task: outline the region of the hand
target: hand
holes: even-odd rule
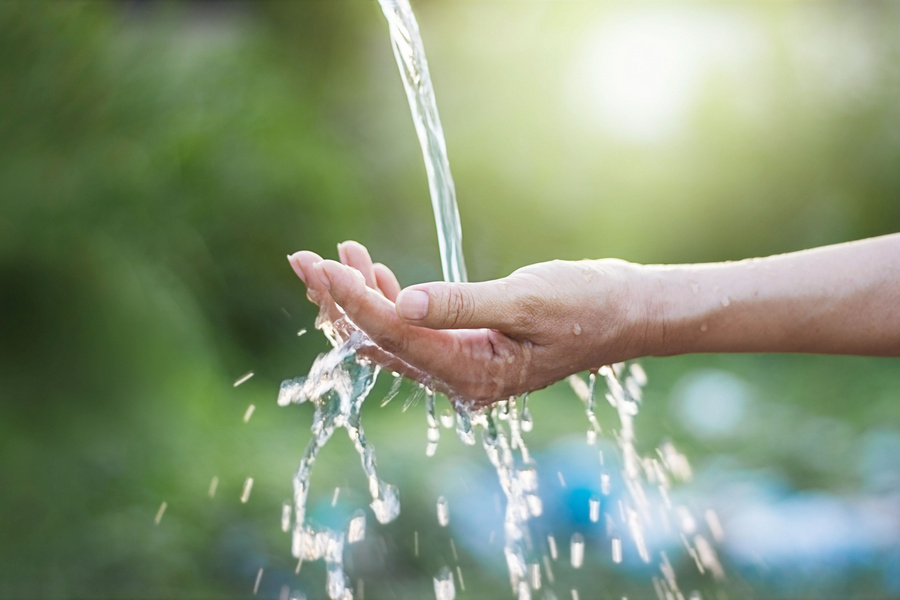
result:
[[[289,257],[294,270],[307,285],[309,299],[320,306],[319,326],[333,324],[338,339],[345,339],[354,325],[366,333],[378,347],[367,352],[370,359],[448,394],[454,400],[483,405],[546,386],[571,374],[640,356],[645,303],[639,300],[636,285],[640,266],[612,259],[592,261],[554,261],[525,267],[504,278],[488,282],[459,284],[438,282],[414,285],[401,291],[398,280],[386,266],[373,263],[365,247],[355,242],[346,242],[339,245],[340,264],[304,250]]]

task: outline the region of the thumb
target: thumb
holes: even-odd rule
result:
[[[401,319],[413,325],[436,329],[489,328],[507,331],[515,324],[516,304],[508,290],[506,282],[501,280],[479,283],[452,283],[436,282],[412,286],[400,291],[396,301],[396,312]]]

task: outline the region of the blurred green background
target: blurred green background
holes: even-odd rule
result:
[[[288,536],[280,531],[281,503],[291,497],[291,476],[309,437],[310,407],[276,407],[280,380],[303,374],[327,344],[284,255],[303,248],[334,258],[336,242],[356,238],[395,270],[404,285],[441,277],[422,159],[376,0],[212,2],[5,2],[0,3],[0,596],[4,598],[153,598],[250,597],[260,568],[259,597],[324,597],[324,568],[310,563],[296,576]],[[613,256],[641,262],[719,261],[772,254],[897,231],[900,225],[900,9],[897,3],[742,3],[449,2],[414,3],[425,42],[458,193],[470,279],[494,278],[541,259]],[[636,429],[645,453],[669,438],[692,460],[697,480],[682,493],[698,506],[714,506],[725,524],[726,583],[694,582],[711,598],[900,598],[900,365],[893,359],[801,356],[691,356],[644,361],[650,380]],[[435,498],[490,478],[483,452],[465,448],[447,432],[435,458],[426,459],[422,404],[402,412],[403,397],[379,409],[389,383],[381,380],[364,415],[384,479],[400,486],[403,513],[387,527],[370,522],[367,539],[348,551],[348,573],[367,598],[431,598],[433,575],[453,559],[447,539],[457,535],[466,598],[510,597],[501,548],[465,546],[467,516],[456,511],[449,531],[434,522]],[[544,468],[576,469],[587,425],[580,404],[564,384],[531,395],[536,427],[526,438]],[[341,432],[322,455],[314,474],[310,509],[337,519],[368,502],[358,460]],[[578,587],[582,598],[653,598],[648,572],[628,561],[614,569],[593,536],[581,572],[559,566],[557,598]],[[564,530],[590,525],[554,480],[554,469],[542,475],[550,514]],[[255,481],[249,503],[238,500],[246,477]],[[611,414],[602,414],[607,435],[615,428]]]

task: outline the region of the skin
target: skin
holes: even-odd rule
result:
[[[777,256],[733,262],[690,265],[641,265],[614,259],[545,262],[524,267],[501,279],[477,283],[423,283],[402,289],[391,270],[373,261],[364,246],[352,241],[338,245],[340,263],[303,250],[288,257],[293,269],[306,284],[309,298],[320,307],[319,324],[333,327],[337,338],[345,339],[356,326],[365,332],[377,346],[363,350],[370,359],[448,394],[452,399],[483,405],[546,386],[574,373],[638,357],[717,352],[784,352],[900,356],[900,233]]]

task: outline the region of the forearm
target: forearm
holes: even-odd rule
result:
[[[649,321],[646,355],[668,355],[703,352],[792,352],[900,356],[900,233],[882,237],[759,259],[703,265],[646,266],[644,291]]]

